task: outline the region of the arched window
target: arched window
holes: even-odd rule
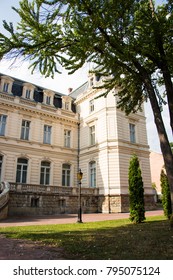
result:
[[[28,160],[24,158],[18,158],[17,165],[16,181],[18,183],[26,183],[27,181],[27,172],[28,164]]]
[[[50,183],[50,163],[46,161],[42,161],[41,164],[41,169],[40,180],[40,184],[45,185],[49,185]]]
[[[62,186],[70,186],[70,180],[71,172],[71,168],[70,164],[63,164],[62,167]]]
[[[89,163],[89,175],[90,187],[96,187],[96,163],[97,162],[93,161]]]
[[[1,183],[2,170],[3,157],[4,156],[0,155],[0,181]]]

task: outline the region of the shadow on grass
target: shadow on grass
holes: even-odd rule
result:
[[[34,241],[38,240],[43,242],[45,245],[50,244],[53,246],[64,248],[65,255],[64,259],[81,259],[85,260],[90,259],[112,259],[129,260],[137,259],[135,260],[148,259],[173,259],[173,232],[169,226],[169,222],[165,220],[157,221],[148,221],[137,225],[132,224],[128,221],[122,220],[118,225],[117,221],[111,221],[104,223],[96,223],[76,224],[44,226],[26,227],[16,227],[12,230],[6,228],[0,231],[8,237],[13,238],[29,239]]]

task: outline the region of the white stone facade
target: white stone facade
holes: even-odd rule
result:
[[[141,112],[127,116],[120,110],[116,108],[116,99],[113,92],[108,94],[107,98],[101,97],[95,100],[104,90],[93,89],[92,85],[100,84],[102,80],[96,81],[96,77],[92,76],[92,82],[90,77],[88,82],[75,91],[73,91],[67,96],[0,74],[0,118],[0,169],[1,181],[16,182],[20,184],[39,184],[63,187],[69,187],[73,188],[77,187],[77,172],[80,167],[83,173],[82,188],[97,188],[102,201],[101,212],[118,212],[125,211],[126,207],[122,204],[121,198],[128,196],[128,170],[130,157],[135,153],[139,158],[142,171],[145,193],[146,196],[152,196],[149,156],[149,149],[147,141],[146,124],[144,112]],[[116,198],[119,201],[114,208]]]

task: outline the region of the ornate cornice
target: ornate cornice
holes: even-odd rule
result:
[[[59,120],[73,123],[77,124],[78,122],[78,115],[72,112],[67,112],[67,115],[64,109],[62,113],[62,111],[59,107],[57,110],[57,108],[39,103],[33,102],[29,100],[25,100],[16,96],[16,97],[2,93],[0,93],[0,99],[1,103],[0,105],[1,107],[5,107],[5,109],[15,109],[20,110],[20,112],[28,113],[36,115],[45,116],[43,117]]]

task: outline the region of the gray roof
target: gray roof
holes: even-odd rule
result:
[[[87,82],[86,82],[78,88],[70,93],[69,96],[70,96],[75,99],[82,93],[87,91],[89,84],[88,80]]]

